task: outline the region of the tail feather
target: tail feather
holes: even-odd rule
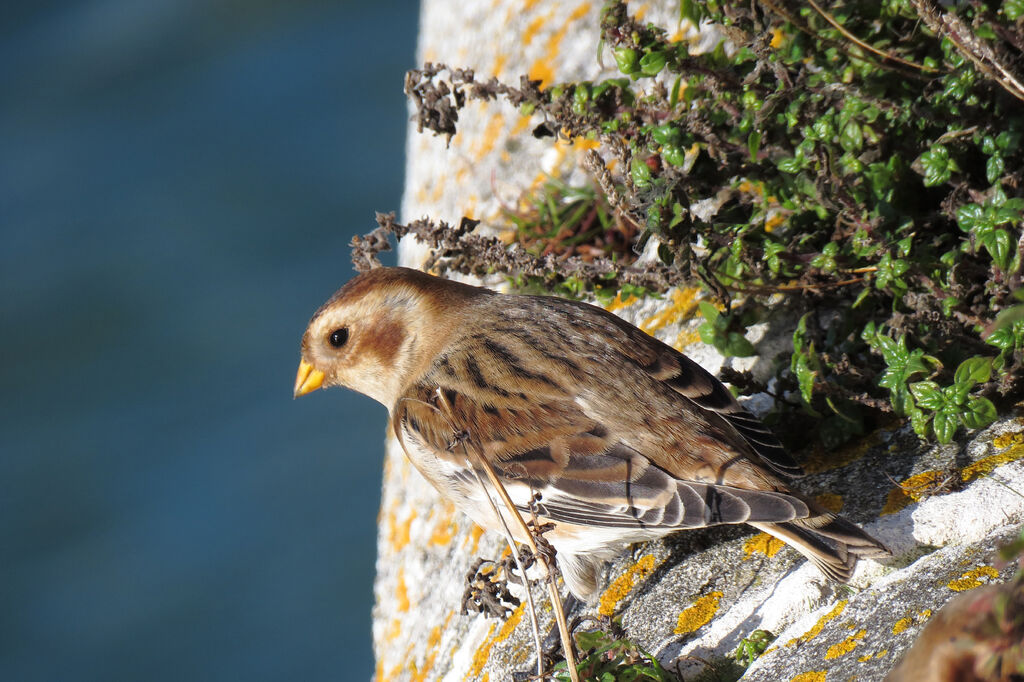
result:
[[[890,555],[889,550],[864,531],[850,522],[832,513],[823,512],[815,516],[781,523],[750,523],[755,527],[787,543],[806,557],[829,579],[842,583],[850,582],[858,558],[882,558]]]

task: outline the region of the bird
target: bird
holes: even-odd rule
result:
[[[413,465],[447,499],[484,529],[501,530],[503,524],[483,474],[489,465],[523,517],[537,520],[570,593],[584,602],[596,594],[603,565],[629,545],[683,530],[744,522],[793,546],[833,581],[848,582],[859,557],[884,558],[888,549],[860,528],[828,510],[786,483],[803,471],[778,440],[719,380],[687,356],[600,307],[554,296],[506,294],[400,267],[378,267],[354,276],[314,313],[302,338],[295,398],[325,387],[343,386],[373,398],[388,408],[390,427]],[[512,534],[519,543],[527,539],[513,526]]]

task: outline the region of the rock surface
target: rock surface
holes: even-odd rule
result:
[[[959,591],[1010,575],[993,559],[996,546],[1012,536],[1024,519],[1024,419],[1009,415],[992,427],[946,447],[923,447],[909,429],[896,425],[839,452],[812,453],[798,487],[866,528],[892,548],[896,556],[885,565],[863,561],[851,590],[826,583],[798,554],[743,526],[691,532],[634,548],[609,566],[600,600],[577,609],[573,615],[619,616],[627,636],[690,680],[741,671],[729,660],[736,647],[757,628],[780,634],[775,646],[745,674],[751,680],[882,679],[933,613]],[[378,549],[374,635],[378,680],[508,680],[514,671],[530,672],[535,658],[526,607],[515,608],[506,620],[460,614],[466,576],[478,556],[498,560],[507,549],[500,537],[484,534],[439,497],[411,466],[392,438],[387,439]],[[410,129],[404,220],[427,216],[455,223],[464,215],[481,220],[483,229],[499,225],[503,206],[516,205],[521,193],[553,176],[579,178],[578,157],[589,143],[537,140],[529,133],[539,121],[522,117],[507,104],[471,102],[460,114],[459,131],[451,141]],[[521,4],[423,1],[419,57],[516,83],[523,72],[546,82],[612,76],[613,59],[605,52],[603,72],[597,63],[599,4],[533,0]],[[625,302],[613,311],[687,353],[714,373],[723,364],[720,354],[696,342],[694,290],[679,290],[660,300]],[[647,18],[663,26],[678,26],[676,4],[647,9]],[[542,634],[550,630],[552,617],[543,589],[534,588]],[[401,263],[417,266],[425,254],[417,245],[402,244]]]

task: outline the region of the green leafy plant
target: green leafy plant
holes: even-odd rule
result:
[[[768,647],[776,638],[776,635],[766,630],[758,629],[742,640],[734,653],[734,660],[748,668]]]
[[[447,67],[432,65],[407,81],[425,127],[454,135],[454,111],[470,98],[505,97],[526,115],[544,117],[535,133],[597,140],[601,151],[587,158],[598,188],[543,188],[530,215],[512,216],[521,243],[541,261],[498,264],[489,250],[490,267],[538,273],[518,278],[525,285],[576,296],[592,293],[607,301],[627,283],[651,293],[696,280],[705,290],[700,337],[727,356],[752,355],[760,350],[746,339],[748,328],[784,309],[800,320],[789,357],[774,358],[776,410],[767,418],[802,435],[815,428],[822,443],[837,444],[887,413],[909,419],[918,434],[948,443],[960,427],[983,428],[1024,390],[1024,315],[1011,292],[1024,288],[1024,148],[1024,78],[1017,74],[1024,37],[1019,1],[934,3],[930,0],[839,0],[825,8],[793,0],[681,2],[680,18],[701,24],[718,38],[712,48],[700,54],[656,25],[636,21],[623,2],[607,2],[601,14],[602,41],[620,75],[602,80],[557,83],[546,89],[526,79],[517,87],[474,80],[471,73],[452,69],[443,87],[433,83]],[[632,256],[654,240],[658,262],[639,263]],[[636,231],[628,248],[608,236],[623,226]],[[609,172],[606,156],[615,156],[620,175]]]
[[[626,639],[617,638],[603,631],[578,632],[575,636],[579,646],[585,653],[577,665],[577,671],[581,679],[590,682],[636,682],[640,681],[673,682],[677,678],[665,670],[653,656],[634,643]],[[555,666],[554,677],[558,680],[569,680],[564,661]]]

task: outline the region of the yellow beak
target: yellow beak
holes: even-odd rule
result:
[[[294,389],[294,397],[297,398],[318,389],[322,386],[325,376],[323,372],[315,368],[303,359],[300,363],[297,374]]]

